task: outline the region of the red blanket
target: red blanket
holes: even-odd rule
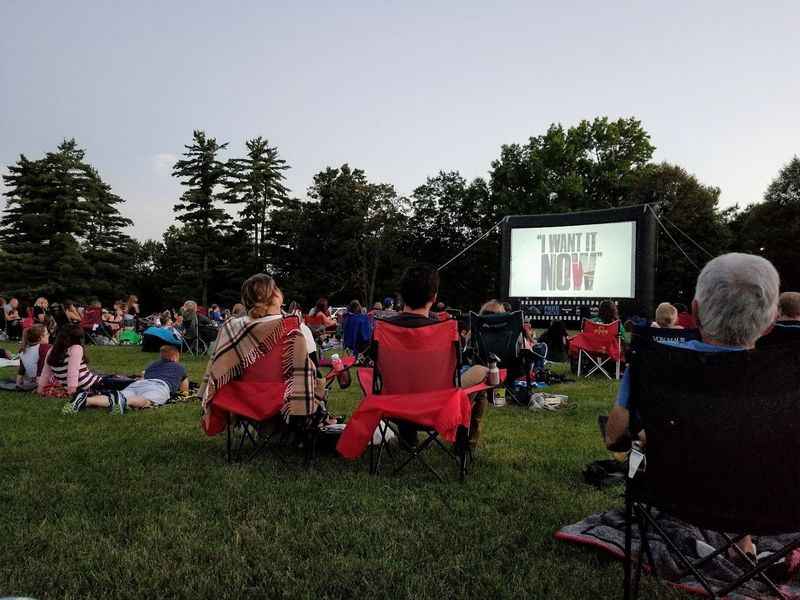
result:
[[[416,424],[436,430],[445,441],[455,442],[458,426],[469,427],[472,408],[472,402],[468,395],[490,388],[486,384],[482,383],[468,388],[454,388],[421,393],[405,394],[378,394],[368,393],[350,419],[337,445],[337,449],[342,456],[349,459],[357,459],[369,445],[374,431],[382,418],[392,418],[411,421]],[[372,369],[359,369],[359,380],[363,390],[372,390]]]

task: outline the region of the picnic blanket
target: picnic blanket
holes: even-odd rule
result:
[[[554,535],[556,539],[589,546],[602,550],[621,560],[624,558],[625,536],[625,510],[616,509],[607,512],[594,514],[579,522],[562,528]],[[724,539],[719,533],[700,529],[672,517],[662,512],[656,512],[657,522],[670,536],[685,555],[691,559],[699,559],[704,544],[715,549],[724,546]],[[703,588],[697,580],[683,568],[678,557],[674,555],[658,536],[649,531],[648,538],[656,566],[656,573],[671,585],[689,592],[704,595]],[[701,571],[715,587],[724,585],[733,581],[743,573],[740,569],[723,555],[705,564]],[[792,575],[787,582],[776,582],[788,598],[800,598],[800,579],[797,574],[800,563],[800,551],[796,550],[788,558]],[[753,540],[760,555],[765,552],[774,552],[799,535],[795,533],[776,536],[754,536]],[[774,597],[763,583],[750,581],[728,597],[743,599],[770,598]],[[634,557],[639,553],[639,539],[638,528],[634,524],[632,546]]]

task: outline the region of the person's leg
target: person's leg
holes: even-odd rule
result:
[[[469,438],[470,447],[474,449],[477,445],[481,435],[482,427],[482,419],[488,404],[488,397],[485,391],[471,395],[471,399],[473,402],[470,425]],[[466,370],[461,376],[461,388],[467,388],[476,385],[486,380],[489,370],[486,366],[476,365]]]

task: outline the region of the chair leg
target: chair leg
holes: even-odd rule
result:
[[[581,374],[582,359],[583,351],[584,350],[579,350],[578,362],[577,371],[577,377],[580,378]]]
[[[226,439],[226,450],[227,462],[229,465],[232,461],[232,448],[231,420],[230,413],[227,413]]]
[[[632,581],[633,598],[639,598],[640,584],[643,567],[645,553],[644,548],[649,546],[647,539],[647,520],[640,514],[645,508],[634,504],[633,511],[639,530],[639,551],[637,557],[636,566],[635,570],[632,574],[633,582]]]
[[[632,532],[633,510],[633,501],[630,492],[627,487],[626,483],[625,502],[625,540],[624,573],[624,600],[631,600],[631,580],[632,558]]]

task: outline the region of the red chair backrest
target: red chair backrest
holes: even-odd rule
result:
[[[203,316],[208,316],[208,308],[203,306],[198,306],[197,309],[197,313]]]
[[[418,327],[406,327],[381,319],[376,321],[373,337],[377,345],[375,368],[379,382],[381,393],[392,394],[414,393],[444,389],[451,389],[455,387],[458,367],[458,351],[459,335],[456,320],[440,321]]]
[[[283,355],[284,345],[288,332],[298,329],[300,325],[299,317],[293,315],[284,317],[284,335],[278,339],[270,352],[257,359],[253,364],[246,368],[237,381],[248,382],[284,382],[283,359]]]
[[[618,338],[620,334],[620,321],[617,320],[609,324],[603,323],[598,323],[584,318],[582,332],[583,334],[600,338],[607,338],[611,339]]]
[[[325,323],[323,314],[318,312],[313,315],[309,315],[305,317],[305,323],[310,326],[315,327],[324,325]]]
[[[83,327],[90,327],[96,325],[102,324],[102,308],[98,307],[87,307],[84,311],[82,318],[81,325]]]
[[[570,352],[577,353],[580,349],[589,352],[606,354],[612,356],[615,360],[619,360],[621,353],[620,329],[621,325],[619,320],[609,324],[598,323],[585,319],[583,322],[583,328],[582,332],[573,337],[570,341]]]

